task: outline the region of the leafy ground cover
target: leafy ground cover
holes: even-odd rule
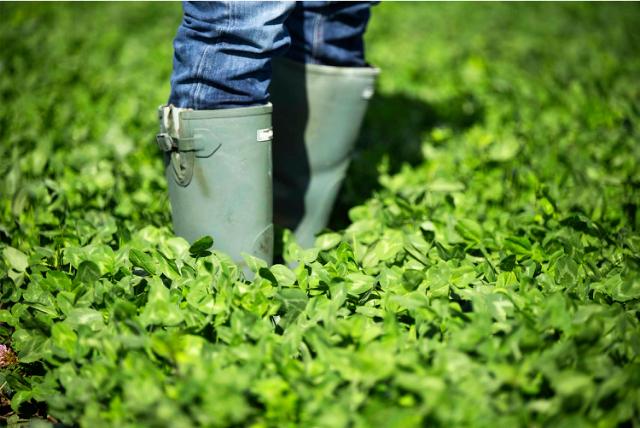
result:
[[[385,4],[376,7],[368,36],[369,60],[384,69],[331,231],[320,235],[313,250],[298,249],[285,230],[278,248],[286,262],[298,262],[296,269],[249,260],[257,276],[247,282],[226,255],[208,251],[206,239],[193,246],[172,235],[161,159],[153,144],[155,109],[167,96],[172,36],[181,16],[178,4],[2,5],[0,33],[0,252],[0,397],[4,421],[15,424],[33,417],[80,426],[390,426],[638,426],[640,422],[640,143],[640,36],[640,11],[637,5]]]

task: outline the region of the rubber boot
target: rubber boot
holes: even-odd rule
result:
[[[305,249],[313,246],[316,234],[326,227],[334,203],[350,162],[351,155],[369,100],[373,94],[375,79],[379,73],[379,69],[368,67],[338,67],[294,62],[283,58],[273,60],[273,74],[270,92],[273,105],[274,145],[274,218],[276,223],[293,230],[298,243]]]
[[[159,107],[160,133],[157,137],[158,146],[165,152],[165,162],[174,231],[191,243],[205,235],[211,235],[214,240],[214,249],[227,253],[247,271],[240,253],[246,253],[262,259],[271,265],[273,249],[272,201],[271,117],[272,105],[264,106],[214,110],[194,110],[165,106]]]

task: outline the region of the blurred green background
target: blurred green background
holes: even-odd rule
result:
[[[524,152],[538,152],[538,142],[547,150],[559,150],[563,138],[579,131],[578,139],[601,141],[596,129],[632,129],[637,116],[638,84],[638,4],[492,4],[384,3],[375,7],[367,37],[368,60],[383,70],[350,173],[332,222],[334,228],[348,225],[347,208],[366,200],[378,186],[378,176],[381,171],[397,172],[403,163],[415,165],[423,161],[422,144],[433,136],[461,136],[468,131],[487,134],[485,138],[525,137]],[[160,157],[152,141],[156,129],[155,108],[168,98],[172,53],[171,42],[182,14],[179,3],[127,3],[19,4],[3,2],[0,7],[2,18],[0,64],[0,173],[5,179],[0,192],[4,213],[23,214],[30,206],[49,202],[41,188],[45,176],[74,213],[75,207],[107,209],[121,221],[159,225],[170,222]],[[582,142],[571,141],[580,156]]]
[[[638,4],[496,4],[384,3],[375,7],[367,36],[367,60],[383,70],[356,155],[332,222],[334,228],[348,225],[347,209],[367,199],[377,187],[380,172],[397,172],[403,164],[417,165],[424,159],[421,147],[425,141],[473,133],[472,138],[501,139],[504,135],[522,140],[524,152],[562,151],[564,137],[585,140],[569,142],[571,155],[589,157],[580,147],[590,141],[589,150],[598,150],[599,133],[633,128],[637,118],[638,80]],[[4,212],[22,213],[34,204],[45,203],[42,177],[47,177],[73,213],[75,208],[108,210],[125,223],[164,225],[170,221],[160,156],[152,141],[157,127],[154,110],[168,98],[172,53],[172,39],[181,18],[180,3],[94,3],[18,4],[5,2],[0,5],[2,18],[0,64],[0,172],[6,183],[0,190]],[[626,156],[619,162],[631,162],[634,158]],[[542,162],[555,162],[555,155]]]

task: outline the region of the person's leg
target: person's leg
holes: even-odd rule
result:
[[[174,41],[174,57],[169,104],[179,107],[199,110],[253,106],[268,104],[267,90],[271,74],[271,57],[285,53],[290,44],[290,38],[283,24],[294,6],[294,2],[279,2],[265,1],[251,2],[239,1],[217,2],[183,2],[183,18]]]
[[[370,4],[346,2],[304,2],[297,5],[285,24],[292,38],[292,45],[285,58],[274,59],[271,92],[274,109],[273,115],[274,133],[274,218],[277,224],[294,230],[296,240],[304,247],[312,247],[315,234],[325,228],[348,166],[350,158],[369,99],[373,93],[373,85],[379,70],[368,66],[365,60],[363,36],[369,17]]]
[[[342,2],[320,1],[299,2],[285,23],[293,43],[285,56],[291,60],[303,63],[342,67],[363,67],[367,65],[364,55],[364,35],[370,16],[370,8],[375,2]]]
[[[158,145],[165,153],[167,179],[175,234],[192,242],[205,235],[213,236],[215,249],[220,250],[240,263],[244,252],[271,262],[273,237],[272,214],[271,113],[267,90],[271,73],[271,57],[287,50],[290,40],[283,23],[294,4],[274,2],[219,2],[195,3],[185,2],[184,17],[175,40],[174,68],[169,105],[159,108],[160,132],[157,138]]]

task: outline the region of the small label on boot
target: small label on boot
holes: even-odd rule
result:
[[[257,130],[257,141],[259,142],[268,141],[272,140],[273,136],[273,132],[272,128],[268,128],[264,129],[261,129]]]

